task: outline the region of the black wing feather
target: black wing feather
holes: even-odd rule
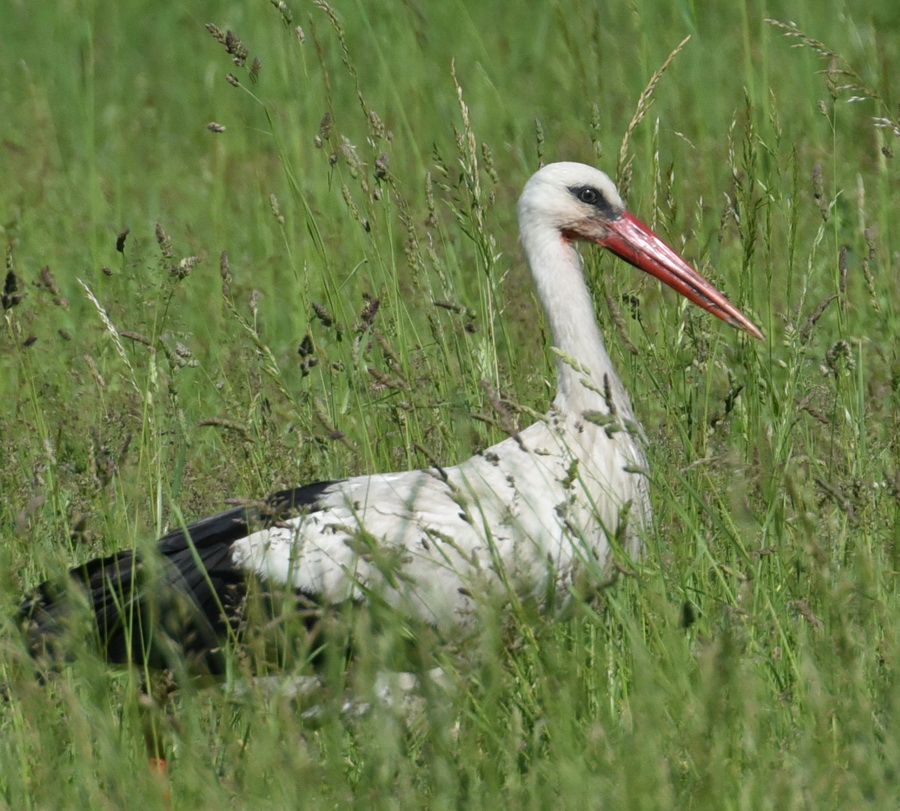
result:
[[[25,631],[29,648],[38,659],[48,655],[52,662],[67,658],[67,634],[79,634],[81,626],[75,626],[79,603],[85,603],[92,617],[100,654],[110,662],[147,664],[152,667],[168,667],[180,658],[194,671],[220,672],[222,665],[220,651],[222,641],[239,620],[246,587],[245,573],[234,566],[231,550],[233,543],[249,534],[297,514],[317,510],[322,493],[334,482],[323,482],[275,493],[259,504],[236,507],[169,532],[156,543],[157,556],[126,550],[73,567],[62,584],[50,580],[36,587],[20,608],[19,621]]]

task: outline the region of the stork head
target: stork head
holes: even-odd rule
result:
[[[636,267],[655,276],[694,303],[735,327],[762,340],[762,332],[714,287],[669,246],[627,210],[614,184],[605,173],[587,165],[569,162],[548,164],[530,178],[519,201],[519,217],[520,231],[525,239],[530,232],[553,228],[564,241],[585,240],[599,244]]]

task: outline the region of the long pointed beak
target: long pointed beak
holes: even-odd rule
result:
[[[649,228],[626,210],[619,218],[604,223],[610,234],[606,237],[595,241],[636,267],[654,276],[697,305],[737,328],[763,341],[763,333],[720,292],[706,279],[696,272],[692,267]]]

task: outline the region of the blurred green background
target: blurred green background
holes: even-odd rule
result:
[[[510,634],[491,633],[449,659],[453,694],[413,721],[387,709],[353,720],[334,712],[313,732],[282,698],[228,701],[217,690],[183,690],[161,716],[173,762],[171,793],[177,807],[326,805],[688,808],[893,807],[897,800],[898,522],[897,176],[900,7],[895,1],[762,3],[426,2],[242,3],[60,2],[44,5],[7,0],[0,10],[0,233],[7,253],[0,344],[0,607],[11,617],[23,589],[95,554],[149,542],[169,526],[219,510],[225,501],[322,478],[455,461],[504,436],[491,421],[494,393],[541,412],[552,397],[552,356],[517,243],[514,200],[540,162],[579,159],[613,174],[632,209],[721,286],[768,333],[766,344],[751,343],[613,260],[586,255],[600,323],[649,436],[657,526],[635,571],[572,619],[537,618]],[[0,674],[13,698],[0,708],[0,797],[8,807],[150,807],[164,803],[162,789],[142,763],[142,733],[130,680],[84,658],[46,688],[34,684],[10,622],[0,647]],[[243,66],[203,26],[233,31],[250,52]],[[662,74],[655,75],[687,36],[689,40]]]

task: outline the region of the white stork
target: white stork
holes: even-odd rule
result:
[[[255,580],[292,590],[317,607],[376,599],[443,632],[472,626],[483,602],[516,598],[565,604],[580,572],[601,570],[609,561],[612,543],[622,543],[630,553],[637,553],[641,531],[651,518],[646,462],[631,402],[611,363],[597,324],[574,240],[593,241],[654,276],[714,315],[760,339],[763,334],[730,302],[649,229],[627,211],[612,181],[601,170],[565,161],[545,166],[528,181],[518,205],[521,240],[551,331],[557,355],[557,395],[544,419],[455,466],[359,476],[284,491],[269,497],[261,508],[239,507],[170,532],[157,543],[163,566],[152,566],[131,549],[77,568],[70,575],[84,590],[95,611],[102,651],[111,661],[158,661],[162,657],[145,628],[148,593],[152,593],[154,623],[189,654],[199,654],[210,668],[218,669],[212,653],[239,612],[246,581]],[[32,651],[51,650],[71,600],[65,591],[44,583],[23,605],[22,614]],[[175,601],[191,606],[190,616],[166,608]]]

